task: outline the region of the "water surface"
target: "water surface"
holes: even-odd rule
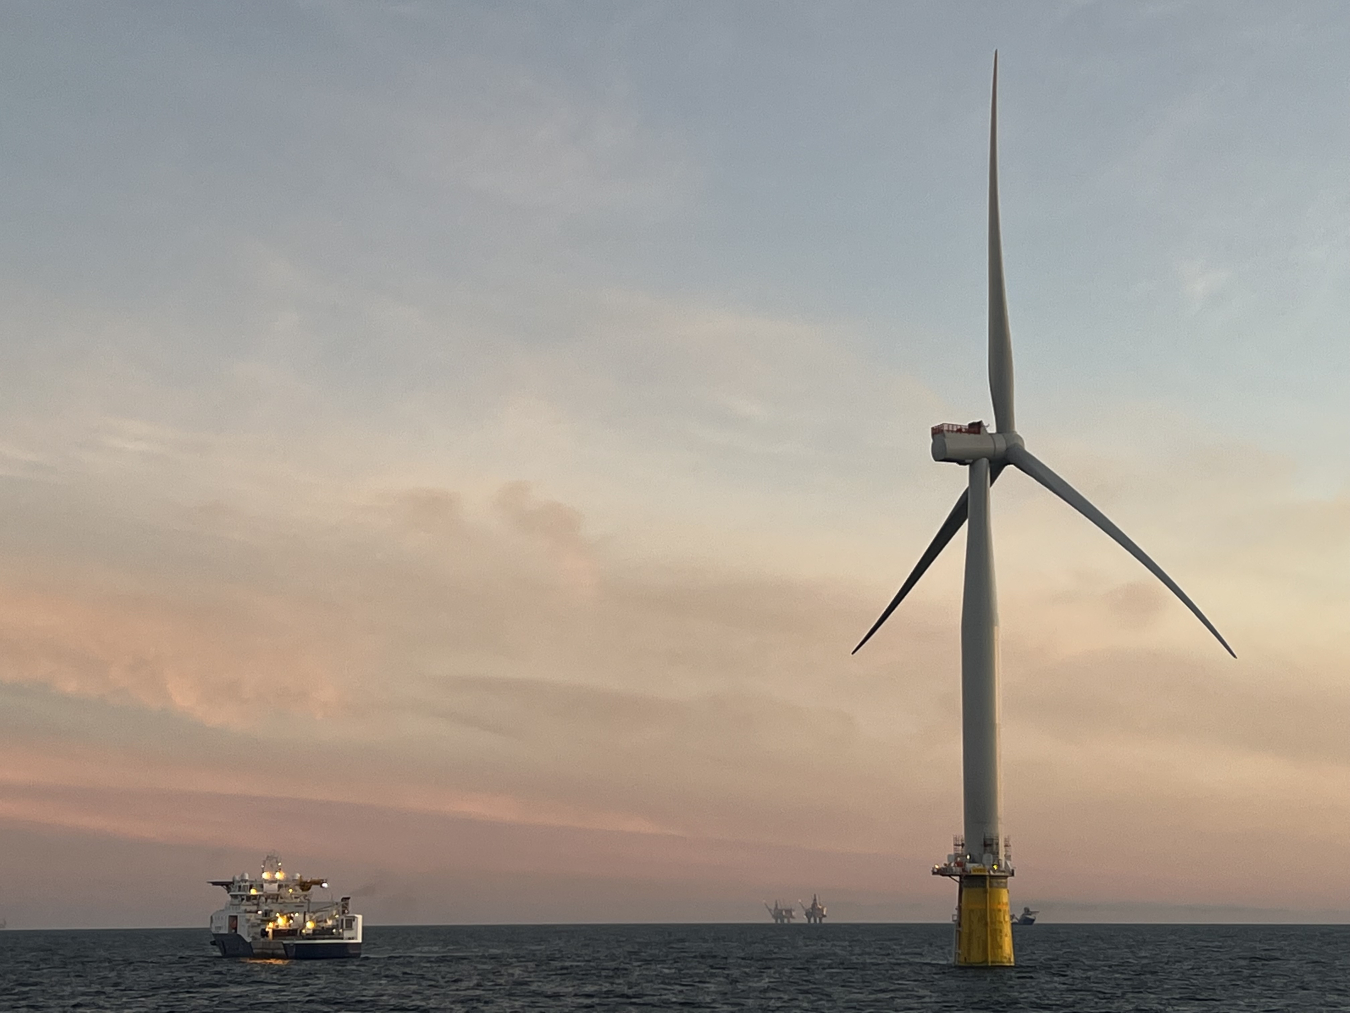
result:
[[[652,1010],[953,1011],[980,1013],[1003,1011],[1300,1011],[1350,1011],[1350,926],[1138,926],[1041,925],[1016,929],[1017,968],[994,970],[957,970],[949,964],[949,925],[828,925],[818,928],[767,925],[368,927],[362,960],[302,962],[228,961],[214,956],[205,930],[0,931],[0,1009],[19,1011],[392,1011],[595,1011]]]

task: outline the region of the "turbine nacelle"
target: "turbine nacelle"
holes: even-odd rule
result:
[[[946,423],[932,427],[932,456],[935,461],[968,465],[977,459],[987,459],[996,464],[1004,462],[1011,448],[1024,446],[1022,438],[1016,432],[990,433],[981,420],[965,425]]]

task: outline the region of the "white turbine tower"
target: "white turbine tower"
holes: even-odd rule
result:
[[[988,368],[996,427],[992,433],[981,423],[932,427],[933,460],[968,465],[968,486],[896,595],[853,652],[861,648],[889,617],[960,528],[969,521],[961,625],[964,836],[946,863],[934,867],[933,872],[959,881],[955,961],[961,965],[1010,965],[1014,962],[1006,881],[1012,873],[1000,824],[998,626],[990,518],[990,488],[1007,465],[1030,476],[1098,526],[1166,585],[1233,656],[1232,648],[1180,587],[1137,545],[1090,502],[1027,450],[1015,427],[1013,368],[1002,259],[997,176],[997,56],[996,52],[991,103],[988,250],[989,321]]]

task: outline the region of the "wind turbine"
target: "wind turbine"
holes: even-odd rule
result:
[[[998,626],[990,518],[990,488],[1008,465],[1022,471],[1086,517],[1132,555],[1176,595],[1234,658],[1231,647],[1185,592],[1136,543],[1068,483],[1028,451],[1015,426],[1013,367],[1002,258],[997,172],[997,56],[995,52],[991,105],[988,244],[988,372],[996,427],[990,433],[981,421],[965,425],[943,424],[932,428],[933,460],[968,466],[968,485],[901,588],[852,653],[856,653],[886,621],[962,526],[968,523],[961,626],[964,830],[947,862],[934,867],[933,874],[952,877],[959,883],[955,955],[959,965],[1010,965],[1014,963],[1006,881],[1013,874],[1006,839],[1000,837],[999,707],[998,702]]]

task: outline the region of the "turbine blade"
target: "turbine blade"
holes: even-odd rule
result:
[[[1014,466],[1037,481],[1086,517],[1128,551],[1178,597],[1213,635],[1231,656],[1236,657],[1235,653],[1220,633],[1182,589],[1131,539],[1099,510],[1042,462],[1020,445],[1008,449],[1007,460]]]
[[[997,168],[997,52],[995,52],[991,106],[990,135],[988,253],[988,361],[990,390],[995,416],[995,430],[1000,433],[1015,431],[1013,364],[1002,255]]]
[[[968,489],[961,495],[907,579],[887,607],[851,653],[856,654],[871,638],[890,616],[965,523],[968,516]],[[1003,464],[996,464],[991,472],[991,486],[1002,470]]]

